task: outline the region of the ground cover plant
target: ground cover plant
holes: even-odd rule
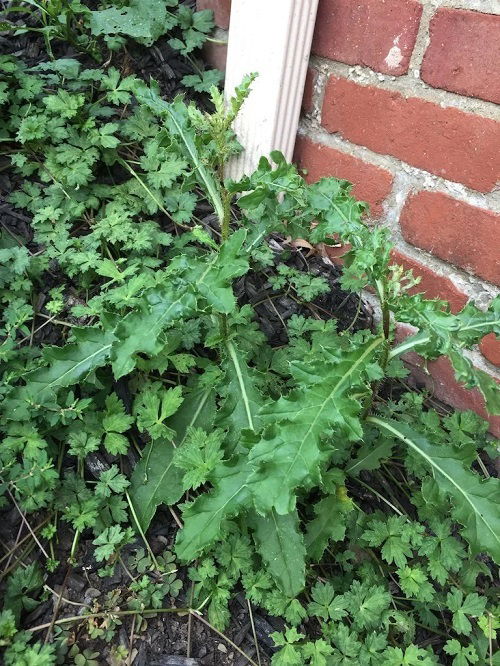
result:
[[[494,585],[500,554],[499,486],[495,474],[496,444],[476,414],[432,410],[423,393],[402,390],[406,373],[401,356],[412,349],[428,360],[447,354],[460,381],[483,392],[490,413],[500,413],[496,382],[471,364],[465,352],[491,331],[500,336],[500,298],[484,312],[470,304],[453,316],[443,303],[408,294],[414,278],[389,264],[391,245],[388,230],[365,224],[366,206],[352,198],[348,182],[326,178],[311,186],[278,152],[262,158],[256,171],[239,182],[224,181],[224,164],[240,147],[230,127],[251,88],[253,74],[244,80],[227,106],[215,86],[202,107],[184,96],[166,101],[159,85],[109,63],[93,64],[109,48],[126,48],[130,37],[147,46],[172,29],[171,48],[188,51],[190,30],[206,35],[211,27],[207,14],[198,19],[186,6],[163,2],[162,26],[138,25],[134,1],[89,9],[77,3],[43,3],[40,17],[48,58],[32,67],[16,56],[0,56],[3,154],[16,186],[6,201],[20,227],[2,223],[0,283],[2,301],[0,490],[4,513],[19,519],[17,539],[2,556],[3,609],[0,616],[0,639],[6,665],[140,663],[136,648],[154,618],[188,627],[202,621],[221,633],[230,625],[234,595],[244,598],[256,647],[245,657],[235,638],[228,643],[234,657],[196,663],[271,663],[279,666],[497,664],[498,601]],[[347,299],[352,293],[358,306],[346,327],[317,304],[332,287],[325,274],[299,268],[314,263],[307,253],[320,243],[349,245],[338,281]],[[72,599],[67,582],[74,572],[103,581],[105,592]],[[379,297],[381,321],[368,326],[359,294],[368,287]],[[259,311],[263,301],[278,312],[279,340],[263,327]],[[402,342],[395,342],[395,321],[412,324],[419,332]],[[57,40],[69,42],[85,55],[54,58]],[[205,89],[211,82],[201,69],[183,84]],[[264,616],[272,640],[258,639],[257,614]],[[253,299],[242,286],[247,279],[265,286]],[[276,310],[283,293],[296,307],[292,314]],[[170,523],[168,538],[153,539],[155,524]],[[125,572],[127,585],[112,583]]]

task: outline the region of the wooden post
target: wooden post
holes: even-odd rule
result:
[[[268,155],[273,150],[280,150],[290,161],[293,153],[316,15],[318,0],[232,0],[225,88],[226,98],[230,96],[245,74],[257,71],[259,75],[233,127],[245,151],[232,160],[226,170],[227,176],[236,179],[253,171],[262,155]]]

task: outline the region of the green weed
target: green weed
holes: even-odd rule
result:
[[[443,303],[408,294],[414,278],[390,267],[390,232],[364,224],[365,205],[352,198],[348,182],[329,178],[309,186],[279,152],[262,158],[256,171],[239,182],[223,181],[224,162],[240,149],[230,127],[249,90],[253,76],[245,79],[226,109],[220,92],[212,88],[212,115],[179,98],[166,103],[156,86],[118,72],[83,69],[75,59],[58,60],[30,69],[14,58],[1,56],[3,118],[0,133],[21,184],[9,201],[31,215],[32,242],[4,230],[0,237],[2,324],[0,491],[5,503],[15,502],[26,515],[45,509],[52,520],[41,535],[44,561],[55,567],[53,547],[61,521],[71,526],[74,536],[71,560],[77,562],[79,537],[92,534],[95,560],[107,576],[119,565],[136,572],[125,597],[118,591],[83,615],[57,620],[53,626],[85,622],[89,636],[111,640],[122,617],[176,611],[162,604],[181,593],[175,560],[187,566],[193,592],[189,607],[206,610],[210,623],[222,629],[229,621],[228,600],[239,585],[251,603],[285,619],[288,628],[275,634],[273,665],[428,665],[448,659],[455,666],[495,663],[496,602],[490,583],[493,561],[500,561],[499,486],[487,469],[495,450],[484,422],[470,412],[440,416],[415,392],[392,401],[381,394],[383,383],[406,375],[401,355],[414,349],[426,360],[448,355],[459,381],[482,392],[492,415],[500,412],[499,388],[463,354],[489,332],[500,334],[500,298],[483,311],[470,304],[454,316]],[[237,300],[233,282],[252,271],[273,268],[272,288],[291,288],[307,302],[326,290],[324,280],[291,270],[266,243],[272,233],[316,243],[348,243],[341,284],[349,292],[371,287],[379,298],[383,321],[376,331],[338,332],[335,322],[293,315],[286,323],[287,345],[274,349],[255,323],[253,308]],[[20,631],[22,614],[39,604],[45,580],[40,567],[32,563],[10,575],[0,625],[6,664],[43,666],[55,663],[56,647],[64,644],[64,631],[53,645],[32,641],[31,632]],[[184,498],[174,554],[153,555],[146,534],[159,505],[175,505]],[[185,53],[209,25],[182,11],[180,17]],[[86,460],[98,451],[106,456],[108,466],[93,478],[85,471]],[[402,343],[395,342],[395,321],[410,323],[419,331]],[[47,321],[57,332],[57,347],[36,342]],[[218,222],[216,229],[200,216],[200,204],[208,201]],[[94,652],[74,650],[73,663],[94,663]],[[134,3],[117,10],[124,21],[132,21]],[[129,475],[125,457],[131,453],[140,459]],[[102,9],[99,26],[111,25],[110,9]],[[125,28],[107,28],[110,39],[127,33]]]

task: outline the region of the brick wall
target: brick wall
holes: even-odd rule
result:
[[[204,10],[208,9],[214,11],[214,19],[216,27],[214,38],[221,42],[227,42],[231,7],[231,0],[196,0],[196,6],[198,10]],[[205,58],[211,66],[224,71],[227,54],[227,45],[222,43],[213,43],[207,42],[203,49]]]
[[[416,290],[448,301],[453,311],[458,311],[470,300],[485,308],[500,288],[500,52],[500,0],[319,0],[319,8],[295,157],[311,182],[325,175],[344,178],[354,183],[354,194],[370,204],[372,217],[391,229],[395,244],[394,259],[422,278]],[[447,362],[443,358],[429,365],[430,375],[419,374],[440,398],[459,408],[471,407],[482,413],[482,397],[455,384]],[[474,363],[500,380],[500,341],[489,335],[472,355]],[[216,8],[218,26],[226,29],[230,2],[223,0],[197,0],[200,6]],[[500,418],[492,419],[492,429],[500,435]]]
[[[393,258],[422,278],[416,290],[448,301],[453,311],[459,311],[470,298],[480,307],[487,306],[500,284],[500,1],[482,0],[319,0],[319,9],[303,106],[304,111],[296,146],[296,159],[311,182],[323,176],[335,176],[352,181],[355,195],[371,204],[371,216],[391,228],[396,246]],[[481,396],[457,385],[445,359],[429,364],[430,375],[420,374],[438,397],[459,408],[471,407],[482,413]],[[499,379],[500,341],[489,335],[473,354],[473,362]],[[500,434],[500,419],[492,419],[492,429]],[[416,355],[409,360],[417,365]]]

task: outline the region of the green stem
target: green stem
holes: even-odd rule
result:
[[[75,559],[74,558],[78,544],[80,533],[79,529],[77,530],[74,535],[74,536],[69,557],[68,559],[70,563],[75,563]]]
[[[57,620],[52,624],[58,625],[82,621],[89,619],[110,617],[109,618],[134,615],[148,615],[160,613],[191,613],[195,614],[197,612],[187,608],[160,608],[156,609],[134,610],[107,611],[67,617]],[[30,628],[26,630],[33,633],[50,627],[50,622]]]
[[[430,336],[420,337],[418,338],[413,335],[410,339],[393,348],[389,353],[389,361],[393,358],[397,357],[407,352],[420,345],[425,344],[431,340]]]
[[[372,493],[382,501],[388,505],[395,513],[402,517],[406,517],[405,514],[386,498],[373,488],[361,480],[362,479],[357,478],[355,483],[358,483],[364,487],[370,492]]]
[[[382,329],[385,342],[383,354],[381,361],[382,370],[384,371],[389,359],[390,345],[391,340],[390,323],[390,311],[386,297],[386,290],[384,282],[381,280],[376,280],[376,287],[379,299],[382,312]]]
[[[132,516],[145,545],[150,556],[154,564],[157,571],[160,571],[160,567],[150,546],[141,527],[136,513],[129,495],[126,491],[125,494]]]
[[[221,246],[229,238],[231,229],[230,230],[231,212],[231,194],[224,189],[223,182],[224,166],[223,162],[220,162],[217,169],[219,184],[219,191],[221,192],[222,216],[220,220],[221,235],[220,242]],[[226,314],[219,314],[219,323],[222,339],[227,341],[229,334],[227,316]]]
[[[385,295],[385,288],[384,284],[380,279],[375,282],[382,312],[382,330],[384,341],[381,359],[379,363],[384,373],[389,360],[390,344],[390,312]],[[362,414],[362,418],[365,419],[371,411],[372,407],[381,385],[381,381],[376,381],[371,384],[371,390],[366,400]]]
[[[231,206],[231,196],[229,192],[224,192],[222,197],[223,209],[223,215],[221,227],[221,241],[222,243],[228,239],[230,234],[230,228]]]
[[[227,45],[228,44],[228,40],[221,40],[209,37],[207,37],[206,40],[207,41],[211,43],[223,45]]]
[[[227,315],[222,313],[218,315],[219,325],[221,337],[226,341],[228,339],[229,335],[229,330],[228,326]]]

